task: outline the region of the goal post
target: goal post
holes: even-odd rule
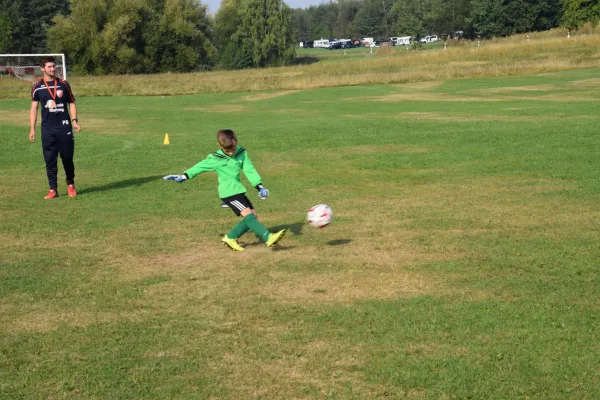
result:
[[[41,78],[42,73],[39,64],[41,58],[45,56],[53,56],[56,61],[56,76],[64,80],[67,80],[67,70],[64,52],[57,54],[0,54],[0,77],[5,76],[10,76],[27,81],[35,81]]]

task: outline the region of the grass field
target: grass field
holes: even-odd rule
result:
[[[47,399],[596,399],[600,390],[600,142],[599,135],[600,68],[535,75],[303,90],[154,97],[81,97],[78,102],[82,132],[76,136],[77,199],[41,200],[47,189],[40,143],[28,144],[27,100],[0,100],[0,136],[2,140],[0,214],[0,399]],[[235,129],[272,195],[261,203],[252,189],[249,193],[263,222],[272,229],[286,227],[291,231],[276,250],[268,249],[249,234],[242,238],[246,253],[234,253],[219,245],[219,238],[237,221],[231,211],[219,207],[215,175],[203,175],[183,184],[161,181],[163,174],[180,173],[215,149],[215,131],[223,126]],[[320,231],[304,224],[305,210],[322,201],[331,205],[337,215],[332,225]],[[172,145],[162,146],[163,135],[169,132]],[[60,171],[61,193],[66,192]]]

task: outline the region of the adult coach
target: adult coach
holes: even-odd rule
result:
[[[42,79],[34,84],[31,92],[32,98],[30,113],[30,129],[29,140],[33,143],[35,139],[35,127],[37,120],[37,105],[41,103],[42,116],[41,129],[43,153],[46,165],[47,176],[50,190],[44,199],[52,199],[58,197],[57,171],[57,159],[60,154],[66,176],[68,197],[73,197],[77,195],[74,182],[75,177],[73,160],[74,150],[74,142],[73,127],[77,133],[82,129],[78,123],[74,96],[68,83],[55,76],[55,59],[50,56],[45,56],[40,60],[40,65],[43,75]]]

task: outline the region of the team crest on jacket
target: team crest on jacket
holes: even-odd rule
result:
[[[56,93],[57,97],[62,98],[63,92],[63,90],[57,90]]]

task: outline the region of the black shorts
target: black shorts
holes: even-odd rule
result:
[[[225,203],[226,203],[233,212],[238,216],[240,216],[242,211],[246,208],[254,209],[253,205],[243,192],[242,194],[240,194],[220,199]]]

